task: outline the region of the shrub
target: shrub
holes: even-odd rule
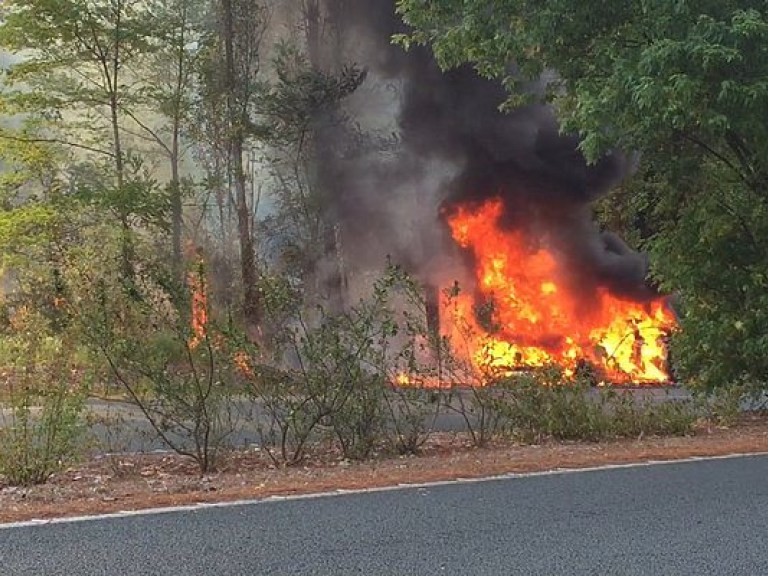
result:
[[[503,428],[508,435],[522,442],[539,442],[550,439],[599,441],[608,439],[652,435],[683,435],[692,433],[699,414],[694,402],[664,399],[639,399],[631,391],[611,388],[593,388],[580,379],[573,380],[565,377],[559,369],[550,367],[538,372],[521,373],[501,379],[496,386],[501,389],[495,400],[493,408],[503,423]]]
[[[12,485],[27,485],[45,482],[51,475],[78,455],[84,426],[83,413],[86,390],[79,371],[70,364],[74,354],[74,346],[65,335],[54,334],[43,316],[25,307],[21,307],[10,314],[9,330],[0,341],[0,359],[3,365],[2,390],[3,420],[0,429],[0,474]]]
[[[300,295],[292,291],[285,279],[271,278],[262,287],[271,339],[260,347],[248,344],[243,337],[236,345],[245,351],[250,372],[249,386],[254,404],[266,411],[266,422],[260,427],[263,446],[276,462],[291,464],[301,461],[308,441],[327,432],[346,458],[367,458],[377,446],[390,446],[399,452],[414,452],[422,445],[432,430],[427,414],[436,413],[437,405],[428,399],[435,395],[414,389],[396,388],[392,385],[402,373],[418,377],[434,377],[435,371],[426,333],[424,303],[417,285],[397,267],[391,266],[374,284],[371,295],[341,313],[329,314],[320,308],[312,315],[302,309]]]
[[[164,443],[176,453],[194,458],[202,475],[215,468],[221,454],[231,446],[229,440],[240,424],[235,409],[235,366],[223,332],[209,316],[205,292],[205,274],[201,263],[190,275],[189,286],[177,286],[160,272],[156,276],[149,273],[137,277],[128,285],[108,275],[97,280],[91,301],[81,303],[81,318],[92,349],[106,361],[111,375],[133,404],[138,407]]]

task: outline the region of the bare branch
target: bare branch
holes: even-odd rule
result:
[[[15,136],[0,133],[0,138],[8,140],[32,144],[37,143],[57,144],[88,151],[100,154],[109,157],[114,158],[114,153],[109,151],[70,141],[57,138],[43,138],[39,137],[35,138],[31,138]]]
[[[128,109],[123,109],[124,113],[128,116],[150,136],[147,139],[155,141],[160,146],[161,146],[168,155],[172,155],[172,152],[170,148],[156,132],[144,122],[138,118],[138,116]],[[139,136],[139,135],[134,133],[134,135]]]

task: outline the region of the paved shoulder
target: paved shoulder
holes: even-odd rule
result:
[[[768,456],[513,479],[333,497],[274,502],[215,509],[0,530],[0,573],[7,575],[336,575],[557,575],[561,574],[628,575],[667,574],[702,576],[720,574],[753,576],[768,573],[768,551],[764,541],[768,528]]]

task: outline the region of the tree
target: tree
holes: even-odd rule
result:
[[[199,44],[203,33],[202,24],[204,9],[202,0],[154,0],[145,7],[152,18],[151,41],[154,46],[144,57],[140,67],[144,81],[137,99],[136,106],[127,106],[125,112],[139,127],[141,131],[139,135],[157,145],[168,160],[170,171],[168,186],[171,217],[171,238],[173,267],[179,280],[183,274],[183,257],[182,244],[184,184],[181,174],[181,164],[184,156],[183,137],[191,132],[191,122],[200,55]],[[167,120],[167,125],[156,129],[144,116],[147,111]]]
[[[260,119],[263,135],[261,140],[269,146],[269,163],[275,182],[274,190],[275,208],[267,224],[276,235],[281,236],[291,260],[290,272],[305,281],[306,294],[313,300],[337,299],[330,304],[337,312],[341,310],[342,272],[339,265],[331,266],[330,295],[323,293],[322,261],[326,259],[339,263],[340,257],[337,239],[338,224],[333,213],[334,194],[339,192],[330,167],[342,153],[339,148],[351,140],[350,131],[359,130],[342,111],[343,101],[358,89],[366,74],[355,66],[342,66],[338,71],[325,71],[294,46],[284,44],[278,47],[274,65],[277,78],[265,90],[260,100]]]
[[[733,185],[722,166],[705,163],[698,164],[708,188],[704,191],[697,188],[692,194],[684,188],[669,195],[687,195],[690,199],[677,199],[673,208],[676,217],[664,219],[660,231],[649,245],[655,261],[656,274],[667,288],[678,288],[679,307],[684,313],[682,329],[674,341],[673,353],[680,376],[706,391],[725,384],[739,385],[758,393],[766,386],[768,339],[768,267],[765,262],[768,251],[768,202],[757,194]]]
[[[243,315],[251,335],[256,335],[260,318],[257,263],[252,221],[254,205],[249,201],[247,172],[245,166],[249,143],[254,135],[253,115],[256,98],[262,85],[260,49],[267,26],[269,14],[267,7],[261,0],[221,0],[214,5],[216,27],[205,41],[205,58],[200,103],[205,129],[214,154],[223,156],[226,163],[226,179],[232,190],[237,222],[242,288]]]
[[[45,119],[43,135],[39,133],[24,139],[55,141],[95,156],[102,162],[107,161],[110,185],[93,178],[92,183],[102,193],[100,200],[114,210],[123,229],[122,250],[123,273],[129,278],[132,274],[133,246],[131,220],[151,206],[147,196],[154,191],[141,176],[131,172],[131,167],[139,166],[126,151],[120,110],[132,96],[126,68],[149,48],[145,31],[148,25],[147,14],[138,0],[66,0],[62,2],[15,0],[4,5],[4,21],[0,28],[0,46],[15,53],[23,53],[24,58],[10,68],[6,75],[6,85],[16,85],[16,90],[6,89],[4,103],[8,112],[31,115],[30,120]],[[108,148],[99,144],[105,139],[109,142]]]
[[[758,174],[765,171],[766,128],[751,121],[758,114],[764,114],[768,95],[765,58],[768,29],[763,3],[749,0],[627,3],[608,11],[598,2],[582,2],[577,5],[561,0],[535,5],[516,0],[459,2],[399,0],[398,9],[415,29],[412,35],[399,37],[404,44],[430,42],[440,63],[447,68],[471,61],[483,75],[504,79],[510,88],[519,88],[524,82],[537,81],[545,71],[555,70],[558,78],[548,83],[548,96],[557,105],[565,130],[582,134],[582,149],[592,160],[612,147],[643,150],[678,137],[699,146],[754,186],[766,184]],[[513,91],[512,103],[520,101],[520,91]]]

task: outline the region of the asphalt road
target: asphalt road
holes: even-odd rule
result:
[[[0,573],[4,575],[117,575],[390,575],[598,575],[768,575],[768,456],[723,460],[508,479],[352,495],[258,503],[249,505],[51,525],[0,529]]]

